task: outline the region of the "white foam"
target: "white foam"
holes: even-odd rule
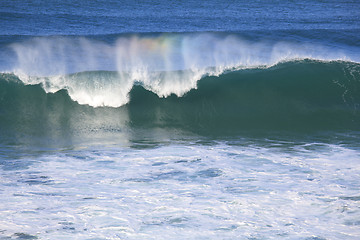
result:
[[[250,68],[262,66],[271,66],[280,62],[307,58],[321,60],[351,60],[343,52],[309,43],[277,42],[277,43],[267,41],[251,42],[234,35],[222,36],[209,33],[197,34],[169,34],[156,37],[133,36],[129,37],[121,37],[113,44],[82,38],[58,37],[35,38],[24,42],[11,45],[18,58],[14,71],[25,84],[41,84],[47,92],[54,92],[63,89],[67,89],[71,98],[81,104],[86,104],[96,107],[101,106],[120,107],[128,102],[128,94],[135,82],[139,82],[162,98],[174,94],[180,96],[197,86],[197,81],[205,75],[218,75],[229,69]],[[119,73],[106,80],[102,74],[90,75],[68,75],[74,73],[100,70],[115,71]]]
[[[91,238],[152,239],[231,239],[256,237],[262,239],[271,236],[289,239],[305,239],[315,235],[319,239],[359,239],[358,223],[360,214],[358,200],[359,151],[331,145],[321,144],[297,145],[291,147],[286,143],[274,142],[278,147],[270,142],[268,146],[227,145],[222,143],[206,146],[195,144],[176,144],[143,150],[119,147],[89,148],[62,151],[35,156],[36,162],[30,154],[22,160],[34,163],[27,168],[1,172],[0,177],[2,190],[0,194],[0,233],[9,238],[19,233],[44,239],[87,239]]]

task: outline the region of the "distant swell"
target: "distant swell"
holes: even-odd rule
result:
[[[170,94],[166,97],[160,97],[143,83],[136,83],[129,89],[128,103],[118,108],[101,107],[97,108],[79,104],[70,98],[68,89],[46,93],[43,86],[46,82],[35,85],[25,85],[15,74],[0,74],[0,132],[19,132],[31,134],[68,133],[94,131],[126,131],[133,128],[170,128],[196,132],[203,134],[232,134],[240,131],[257,130],[315,131],[342,130],[360,130],[360,64],[340,61],[326,62],[303,60],[282,63],[269,68],[260,68],[229,71],[218,76],[204,76],[193,89],[188,91],[181,96]],[[112,79],[116,72],[85,72],[72,75],[84,80],[76,83],[83,87],[87,84],[98,94],[96,87],[83,79],[99,79],[110,86],[101,93],[109,96],[113,87]]]

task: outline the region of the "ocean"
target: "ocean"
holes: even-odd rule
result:
[[[175,1],[55,0],[49,1],[1,0],[0,5],[0,239],[252,239],[299,239],[303,240],[360,239],[360,0],[245,1]]]

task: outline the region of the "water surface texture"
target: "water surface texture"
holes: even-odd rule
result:
[[[0,239],[264,239],[300,239],[304,240],[345,239],[360,239],[360,1],[202,1],[44,1],[2,0],[0,7]]]

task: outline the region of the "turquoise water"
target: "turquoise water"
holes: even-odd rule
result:
[[[0,202],[0,239],[360,239],[359,183],[360,169],[359,135],[360,131],[360,27],[360,3],[356,1],[279,1],[265,2],[187,1],[181,2],[163,1],[50,1],[2,1],[0,5]]]

